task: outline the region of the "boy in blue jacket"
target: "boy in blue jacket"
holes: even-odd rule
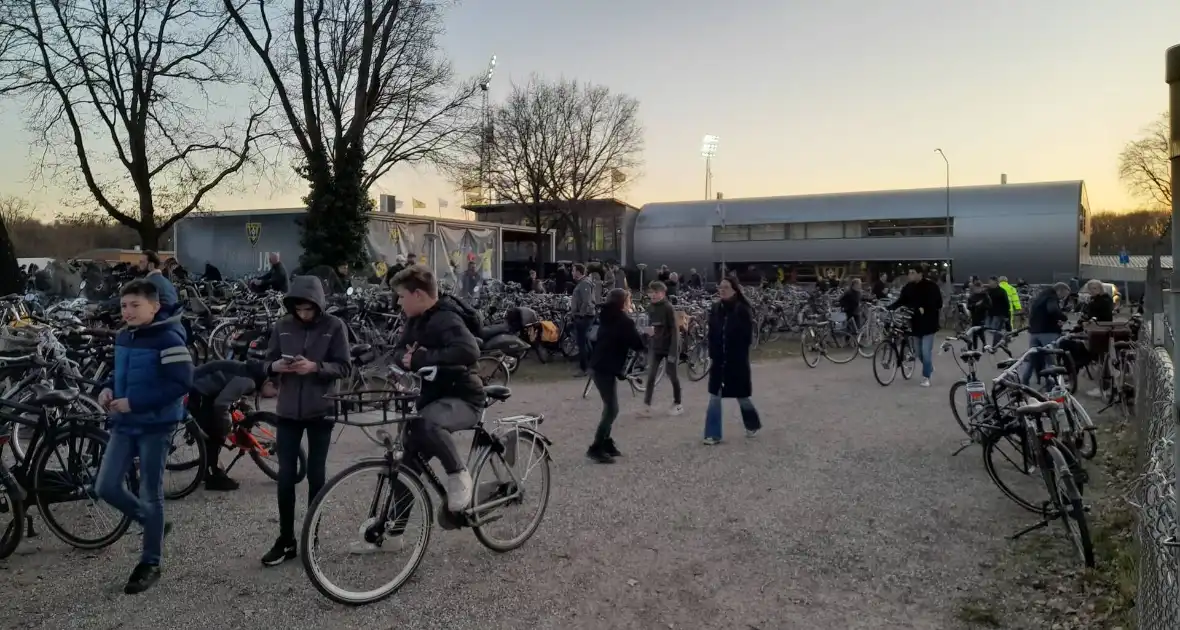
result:
[[[116,336],[113,379],[99,395],[99,403],[108,411],[110,418],[110,438],[95,484],[95,490],[99,497],[143,526],[143,553],[123,591],[128,594],[140,593],[152,587],[159,579],[163,539],[170,527],[165,523],[163,511],[163,475],[170,447],[172,432],[185,415],[183,399],[193,383],[193,362],[175,318],[162,317],[158,293],[154,284],[146,280],[137,280],[126,284],[121,293],[121,312],[126,325]],[[127,489],[126,479],[137,456],[140,461],[138,498]]]

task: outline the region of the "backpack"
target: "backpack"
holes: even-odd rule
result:
[[[477,340],[481,338],[482,324],[482,317],[480,313],[466,302],[457,296],[450,294],[444,294],[442,298],[449,301],[453,306],[452,310],[460,316],[467,328]]]

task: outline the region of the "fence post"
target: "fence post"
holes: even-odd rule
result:
[[[1169,87],[1171,191],[1180,190],[1180,44],[1167,49],[1165,67],[1166,81]],[[1175,259],[1180,253],[1180,204],[1173,195],[1172,200],[1172,246],[1173,260],[1172,281],[1170,287],[1169,319],[1173,327],[1180,325],[1180,296],[1175,292],[1180,291],[1180,266]],[[1173,471],[1176,497],[1180,497],[1180,429],[1180,396],[1180,364],[1180,351],[1172,339],[1173,391]],[[1172,559],[1173,579],[1180,575],[1180,554],[1174,554]],[[1180,601],[1173,601],[1168,603],[1172,608],[1173,619],[1180,618]],[[1173,526],[1172,541],[1176,540],[1176,532]]]

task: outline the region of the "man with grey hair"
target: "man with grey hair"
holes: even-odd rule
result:
[[[1030,348],[1045,346],[1057,340],[1062,334],[1063,324],[1068,318],[1061,306],[1061,302],[1070,295],[1070,287],[1061,281],[1043,290],[1032,302],[1029,309],[1028,319],[1029,342]],[[1022,368],[1021,379],[1026,385],[1034,375],[1042,368],[1042,356],[1034,355]]]

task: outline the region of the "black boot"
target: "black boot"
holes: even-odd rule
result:
[[[218,468],[214,468],[210,472],[205,481],[205,489],[208,491],[233,491],[239,489],[239,484],[231,478],[222,470]]]
[[[596,443],[591,445],[585,455],[599,464],[609,464],[614,463],[613,457],[606,451],[602,445]]]
[[[618,449],[612,437],[603,442],[602,451],[604,452],[612,458],[617,458],[622,456],[622,454]]]

